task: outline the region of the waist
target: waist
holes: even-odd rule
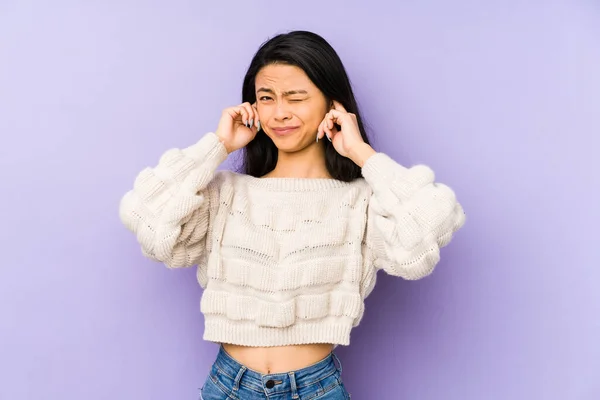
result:
[[[265,347],[252,347],[229,344],[222,344],[222,349],[232,358],[239,363],[254,371],[265,374],[278,373],[286,373],[290,371],[299,370],[315,364],[326,358],[332,351],[334,347],[332,344],[320,344],[289,345],[285,346]]]
[[[297,370],[275,373],[264,374],[258,371],[254,370],[239,362],[234,358],[221,346],[213,366],[216,370],[224,376],[234,378],[233,386],[242,386],[263,393],[265,389],[275,389],[279,391],[293,390],[313,385],[321,380],[332,377],[335,374],[341,374],[341,363],[331,350],[324,358],[309,366]]]

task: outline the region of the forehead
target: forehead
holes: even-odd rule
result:
[[[306,74],[301,68],[294,66],[282,64],[273,64],[264,67],[256,74],[256,87],[266,87],[283,90],[294,89],[294,90],[301,89],[307,90],[315,87]]]

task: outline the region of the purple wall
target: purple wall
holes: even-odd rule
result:
[[[428,279],[410,283],[382,275],[367,305],[367,315],[352,337],[352,346],[340,350],[347,385],[357,400],[592,400],[600,398],[600,179],[600,77],[600,8],[593,1],[433,1],[355,6],[344,1],[286,2],[248,2],[154,1],[66,1],[38,2],[7,0],[0,2],[0,209],[2,256],[0,271],[0,399],[113,400],[195,399],[217,347],[202,341],[203,323],[199,308],[200,291],[192,270],[170,271],[143,258],[134,238],[118,221],[118,202],[138,171],[154,162],[169,147],[190,145],[206,131],[215,129],[221,108],[239,101],[242,75],[259,43],[277,31],[301,28],[317,31],[329,39],[344,59],[378,146],[403,164],[427,163],[437,171],[438,179],[456,189],[469,221],[444,253],[437,271]]]

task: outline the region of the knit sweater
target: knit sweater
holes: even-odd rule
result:
[[[171,268],[197,266],[197,279],[203,290],[200,307],[205,317],[204,339],[208,341],[260,347],[316,343],[349,344],[351,329],[359,324],[364,312],[364,300],[372,290],[379,270],[410,280],[422,278],[431,273],[440,258],[440,250],[464,223],[465,215],[452,190],[443,184],[435,183],[433,171],[425,166],[403,167],[383,153],[376,153],[367,160],[362,169],[363,178],[348,183],[332,179],[260,178],[216,169],[228,157],[225,148],[214,133],[209,133],[189,148],[168,150],[154,168],[145,168],[135,179],[133,189],[125,194],[120,203],[120,218],[127,228],[135,233],[144,255]]]

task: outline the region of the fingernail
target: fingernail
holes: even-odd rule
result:
[[[326,135],[328,140],[331,142],[332,142],[332,140],[329,135],[328,133],[327,135]]]
[[[317,133],[316,140],[317,144],[319,140],[319,133]]]
[[[257,130],[261,130],[259,129],[261,128],[260,121],[257,121]]]
[[[249,127],[252,127],[254,124],[254,120],[252,119],[250,119],[249,123]]]

